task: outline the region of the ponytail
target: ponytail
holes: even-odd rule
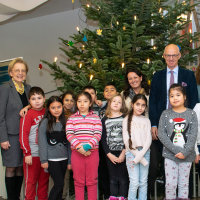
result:
[[[129,149],[131,149],[131,150],[135,148],[132,147],[131,132],[131,125],[133,114],[133,108],[128,115],[127,130],[128,130],[129,138]],[[131,104],[132,102],[132,105],[136,103],[137,101],[137,100],[141,99],[144,100],[146,105],[147,105],[147,100],[145,96],[146,95],[140,94],[136,94],[133,98]]]
[[[131,125],[133,114],[133,108],[128,115],[128,120],[127,127],[129,138],[129,149],[133,150],[131,149],[133,149],[132,145],[131,134]]]

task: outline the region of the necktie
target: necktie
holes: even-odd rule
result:
[[[170,80],[170,87],[173,83],[174,85],[174,74],[173,73],[175,72],[171,71],[169,72],[171,73]]]
[[[170,71],[171,75],[170,76],[170,87],[173,83],[174,85],[174,72],[172,71]],[[171,108],[171,105],[169,100],[168,104],[168,108]]]

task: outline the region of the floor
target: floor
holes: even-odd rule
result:
[[[200,200],[200,196],[199,198],[193,198],[190,200]],[[0,197],[0,200],[6,200],[4,199]],[[162,199],[157,199],[160,200]]]
[[[192,198],[192,200],[200,200],[200,196],[199,198]],[[6,200],[4,199],[0,197],[0,200]],[[157,199],[160,200],[162,199]]]

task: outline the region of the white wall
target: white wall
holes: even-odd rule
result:
[[[56,89],[56,84],[51,75],[50,77],[50,71],[47,66],[43,65],[43,69],[38,71],[38,66],[40,62],[40,59],[46,60],[52,62],[55,56],[59,57],[57,63],[63,58],[62,53],[59,49],[60,40],[57,38],[61,37],[65,39],[69,39],[69,36],[76,32],[76,26],[78,26],[80,21],[78,15],[79,9],[59,13],[26,20],[0,25],[0,61],[11,58],[22,56],[28,64],[30,69],[28,75],[27,82],[32,86],[39,86],[43,88],[45,92],[48,92]],[[48,97],[54,94],[58,94],[58,92],[46,95],[48,99]]]

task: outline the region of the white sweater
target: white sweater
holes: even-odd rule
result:
[[[197,141],[197,145],[199,145],[200,145],[200,103],[197,103],[194,108],[193,110],[195,111],[197,116],[198,122],[198,126]],[[196,154],[200,154],[200,152],[198,152],[198,150],[197,146],[195,148]]]
[[[197,103],[194,108],[193,110],[195,111],[197,116],[198,122],[198,129],[197,140],[197,144],[200,145],[200,103]]]
[[[123,121],[123,138],[125,146],[127,151],[129,151],[135,155],[135,157],[134,162],[136,163],[141,162],[144,157],[145,153],[147,152],[150,147],[152,140],[151,129],[151,125],[150,121],[147,117],[143,116],[135,116],[133,115],[131,123],[131,128],[130,133],[131,131],[131,136],[132,146],[134,149],[138,147],[142,147],[144,148],[140,151],[135,150],[137,151],[135,152],[131,151],[129,147],[129,136],[127,128],[128,115]]]

